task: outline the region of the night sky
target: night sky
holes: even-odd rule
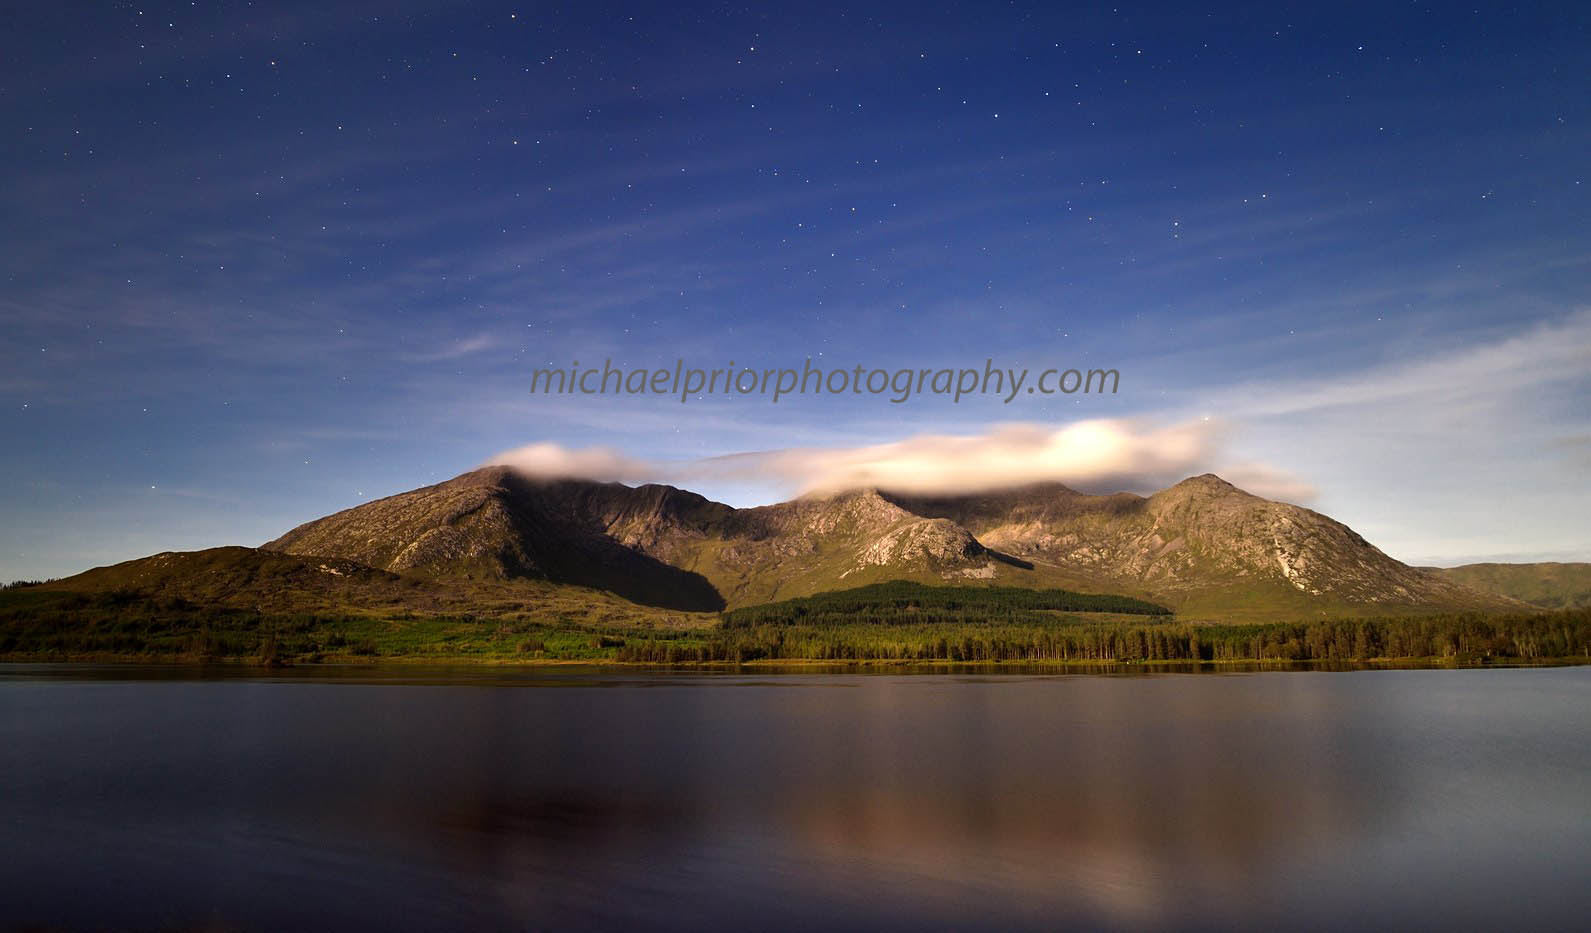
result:
[[[976,436],[1012,422],[1042,431],[1102,418],[1129,435],[1192,431],[1200,440],[1173,470],[1234,472],[1344,521],[1400,560],[1591,559],[1591,32],[1585,3],[1061,7],[1057,4],[733,5],[149,3],[11,5],[0,62],[0,277],[0,579],[56,576],[161,550],[262,542],[309,518],[458,474],[521,444],[606,448],[651,464],[768,450],[833,451],[933,434]],[[850,367],[1112,366],[1122,373],[1116,396],[891,401],[878,397],[552,397],[530,394],[532,370],[581,364],[799,367],[806,359]],[[707,474],[691,488],[740,506],[785,498],[799,482]]]

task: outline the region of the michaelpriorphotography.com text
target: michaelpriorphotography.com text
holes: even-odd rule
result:
[[[678,359],[672,367],[627,367],[605,360],[602,366],[584,366],[574,360],[568,368],[543,368],[532,371],[531,394],[640,395],[675,397],[682,403],[711,396],[764,395],[772,404],[789,395],[871,395],[899,404],[928,395],[946,397],[956,403],[969,396],[996,396],[1008,404],[1025,395],[1041,396],[1118,393],[1121,378],[1117,368],[1035,368],[998,366],[991,357],[980,368],[833,366],[818,365],[809,357],[800,368],[736,366],[734,360],[719,368],[696,367]]]

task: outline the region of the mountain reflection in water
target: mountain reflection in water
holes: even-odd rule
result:
[[[934,927],[1478,925],[1567,926],[1591,905],[1585,882],[1591,872],[1591,668],[1155,676],[525,674],[448,687],[422,676],[131,681],[8,666],[0,675],[0,819],[9,840],[0,867],[0,907],[10,922],[77,926],[388,926]]]

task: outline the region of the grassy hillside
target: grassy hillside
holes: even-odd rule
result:
[[[121,615],[137,612],[247,611],[264,615],[292,614],[463,617],[539,622],[560,621],[590,625],[647,623],[675,627],[699,627],[716,621],[716,614],[675,611],[642,606],[600,590],[536,580],[441,580],[423,574],[391,573],[341,559],[299,556],[243,547],[223,547],[191,552],[169,552],[92,570],[72,577],[0,590],[0,617],[34,605],[122,607]]]
[[[1427,568],[1432,572],[1444,578],[1481,591],[1509,597],[1536,606],[1555,609],[1591,606],[1591,563],[1546,563],[1479,563],[1450,568]]]
[[[123,591],[81,594],[29,588],[0,593],[0,660],[244,661],[266,664],[387,658],[450,660],[503,659],[602,659],[624,640],[611,637],[614,632],[661,638],[690,627],[670,627],[649,617],[625,613],[603,618],[574,603],[570,612],[418,614],[405,610],[326,609],[317,611],[263,612],[228,606],[201,607],[178,600],[145,597]]]
[[[0,656],[23,657],[229,658],[270,659],[352,656],[501,657],[582,656],[609,631],[665,632],[707,628],[717,623],[717,613],[691,613],[644,607],[598,590],[531,580],[452,581],[381,571],[350,562],[232,547],[193,552],[160,554],[45,583],[0,589]]]
[[[0,657],[13,659],[242,660],[266,664],[369,659],[696,662],[769,660],[1074,661],[1245,660],[1345,660],[1412,657],[1527,660],[1585,655],[1591,642],[1591,608],[1549,613],[1491,615],[1442,613],[1369,619],[1292,614],[1260,595],[1251,604],[1257,618],[1220,617],[1216,626],[1132,596],[1002,586],[999,578],[945,586],[899,578],[719,613],[673,611],[643,606],[601,591],[537,580],[460,580],[379,570],[350,561],[240,548],[218,548],[200,552],[159,554],[56,581],[0,588]]]

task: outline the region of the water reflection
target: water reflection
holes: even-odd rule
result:
[[[1557,924],[1591,906],[1584,882],[1591,867],[1587,669],[1212,676],[733,676],[580,672],[510,675],[519,687],[317,682],[310,678],[173,682],[0,677],[0,819],[13,843],[0,871],[0,909],[23,922],[79,925],[315,925],[775,927],[1336,926],[1369,922]],[[1506,911],[1486,893],[1500,886],[1521,895]]]

